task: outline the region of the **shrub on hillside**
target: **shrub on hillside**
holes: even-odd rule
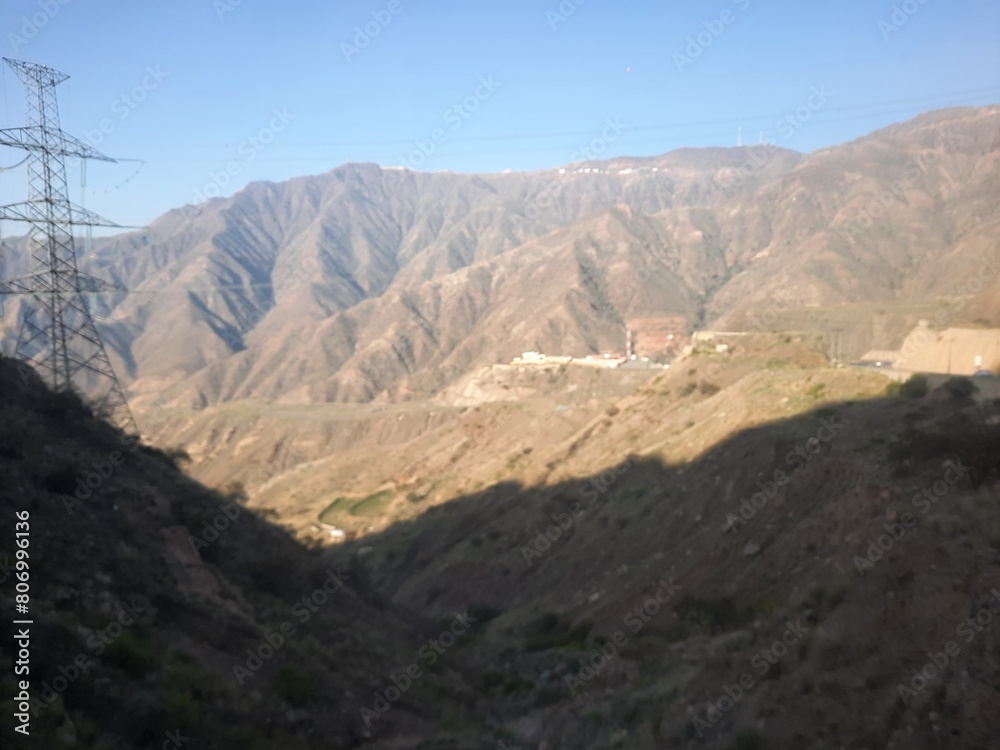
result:
[[[530,624],[526,646],[526,651],[543,651],[559,647],[573,647],[581,649],[586,648],[586,640],[593,626],[585,622],[574,625],[569,621],[560,619],[556,613],[546,613]]]
[[[716,383],[705,380],[699,381],[698,388],[699,392],[704,395],[710,396],[717,393],[722,389]]]
[[[738,750],[757,750],[763,747],[762,739],[758,731],[752,728],[747,728],[739,731],[735,737],[734,747]]]
[[[74,461],[62,461],[46,470],[41,479],[41,486],[50,493],[58,495],[73,495],[77,483],[85,474]]]
[[[86,418],[92,417],[92,412],[79,395],[74,390],[60,390],[50,392],[38,411],[45,416],[57,420],[64,420]]]
[[[969,379],[964,377],[953,377],[944,383],[942,387],[952,398],[959,400],[969,399],[978,390],[974,383]]]
[[[310,673],[293,665],[285,665],[278,670],[272,682],[276,693],[291,705],[299,707],[304,706],[316,698],[318,691],[315,677]]]
[[[732,597],[708,598],[700,598],[692,596],[683,600],[677,605],[676,612],[679,618],[699,625],[702,629],[711,634],[723,633],[734,629],[740,624],[740,614]]]
[[[922,375],[914,375],[901,385],[899,391],[900,395],[909,398],[922,398],[927,395],[929,388],[927,377]]]

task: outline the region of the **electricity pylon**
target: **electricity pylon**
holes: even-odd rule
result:
[[[60,129],[56,86],[70,77],[47,66],[4,58],[26,87],[26,126],[0,130],[0,144],[28,151],[27,168],[29,194],[26,202],[0,206],[0,220],[24,221],[30,225],[31,266],[28,275],[0,283],[0,294],[23,294],[32,297],[21,322],[15,357],[31,364],[55,391],[75,390],[90,397],[96,411],[132,434],[138,433],[122,387],[114,371],[83,294],[125,291],[121,287],[78,271],[72,226],[119,226],[69,201],[65,164],[66,156],[115,161]]]

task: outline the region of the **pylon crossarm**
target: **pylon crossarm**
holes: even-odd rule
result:
[[[116,163],[115,159],[98,151],[85,142],[61,130],[54,131],[50,130],[44,131],[37,125],[4,129],[0,129],[0,146],[6,146],[33,151],[40,151],[49,153],[111,162]]]
[[[48,209],[50,204],[44,201],[35,200],[0,206],[0,220],[24,221],[34,223],[43,223],[53,221],[52,217],[37,212]],[[99,226],[117,228],[126,228],[121,225],[104,218],[88,209],[67,201],[57,208],[68,207],[69,210],[64,212],[64,216],[54,221],[58,224],[85,226]]]
[[[50,275],[44,271],[0,282],[0,294],[16,294],[49,295],[69,294],[78,291],[82,293],[102,293],[127,292],[126,288],[91,275],[77,272],[68,275],[71,286],[65,290],[52,289]]]
[[[53,87],[68,79],[69,75],[45,65],[3,57],[3,60],[16,72],[23,82],[37,82],[43,85]]]

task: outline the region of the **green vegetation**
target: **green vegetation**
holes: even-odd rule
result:
[[[555,648],[568,647],[583,650],[587,645],[587,638],[593,626],[586,622],[575,625],[568,621],[560,619],[555,613],[546,613],[529,625],[527,641],[525,647],[527,651],[544,651]]]
[[[823,383],[817,383],[812,386],[806,391],[806,395],[811,399],[816,400],[822,397],[827,385]]]
[[[130,677],[141,678],[145,676],[156,667],[160,655],[156,646],[148,636],[141,635],[136,632],[137,627],[132,630],[126,630],[110,644],[101,658],[104,662],[113,665],[126,672]]]
[[[730,631],[738,627],[742,620],[740,613],[732,597],[706,598],[691,596],[681,601],[677,606],[675,610],[679,618],[693,623],[701,627],[704,631],[713,635]]]
[[[962,377],[952,377],[943,384],[942,388],[953,398],[957,400],[968,400],[979,390],[969,378]]]
[[[468,608],[468,612],[471,618],[479,624],[484,624],[493,620],[503,614],[503,610],[490,605],[477,603],[478,604],[471,604]]]
[[[395,494],[389,489],[376,492],[356,501],[346,497],[338,497],[319,514],[320,522],[334,526],[343,521],[345,513],[354,517],[373,518],[381,515],[386,511]],[[409,501],[414,503],[422,501],[427,496],[411,492],[407,496]]]
[[[886,396],[893,397],[899,396],[907,398],[920,399],[926,396],[930,390],[929,379],[924,375],[912,375],[909,379],[904,382],[893,381],[887,385],[884,392]]]
[[[151,725],[158,726],[191,727],[198,725],[202,718],[200,704],[189,691],[175,688],[167,688],[160,697],[159,714]]]
[[[367,496],[352,507],[349,513],[353,516],[368,517],[376,517],[382,514],[394,496],[392,490],[383,490]]]
[[[751,728],[748,728],[738,731],[735,737],[734,750],[758,750],[763,747],[763,742],[758,730]]]
[[[316,686],[314,677],[305,671],[294,666],[283,666],[276,673],[273,682],[275,692],[293,706],[301,707],[316,697]]]
[[[346,498],[340,497],[331,502],[319,515],[320,522],[331,525],[336,525],[336,521],[339,515],[347,501]]]
[[[912,375],[906,382],[899,386],[899,394],[904,397],[917,399],[925,397],[929,390],[928,377],[921,375]]]

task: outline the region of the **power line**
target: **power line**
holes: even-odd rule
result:
[[[864,116],[877,116],[911,111],[914,105],[945,99],[950,103],[958,103],[957,97],[963,97],[963,102],[995,92],[1000,94],[1000,85],[909,98],[838,107],[825,107],[819,112],[826,113],[850,112],[869,109],[881,109]],[[739,118],[727,118],[668,123],[653,125],[625,127],[625,132],[639,132],[736,125],[742,122],[759,122],[776,119],[789,114],[788,110]],[[546,138],[593,137],[594,130],[538,133],[500,134],[447,138],[448,143],[538,139]],[[321,148],[370,147],[412,145],[414,138],[405,138],[397,140],[377,141],[336,141],[289,143],[281,143],[280,148]],[[157,144],[128,144],[128,148],[222,149],[239,147],[240,142]],[[903,109],[896,105],[912,105]]]

